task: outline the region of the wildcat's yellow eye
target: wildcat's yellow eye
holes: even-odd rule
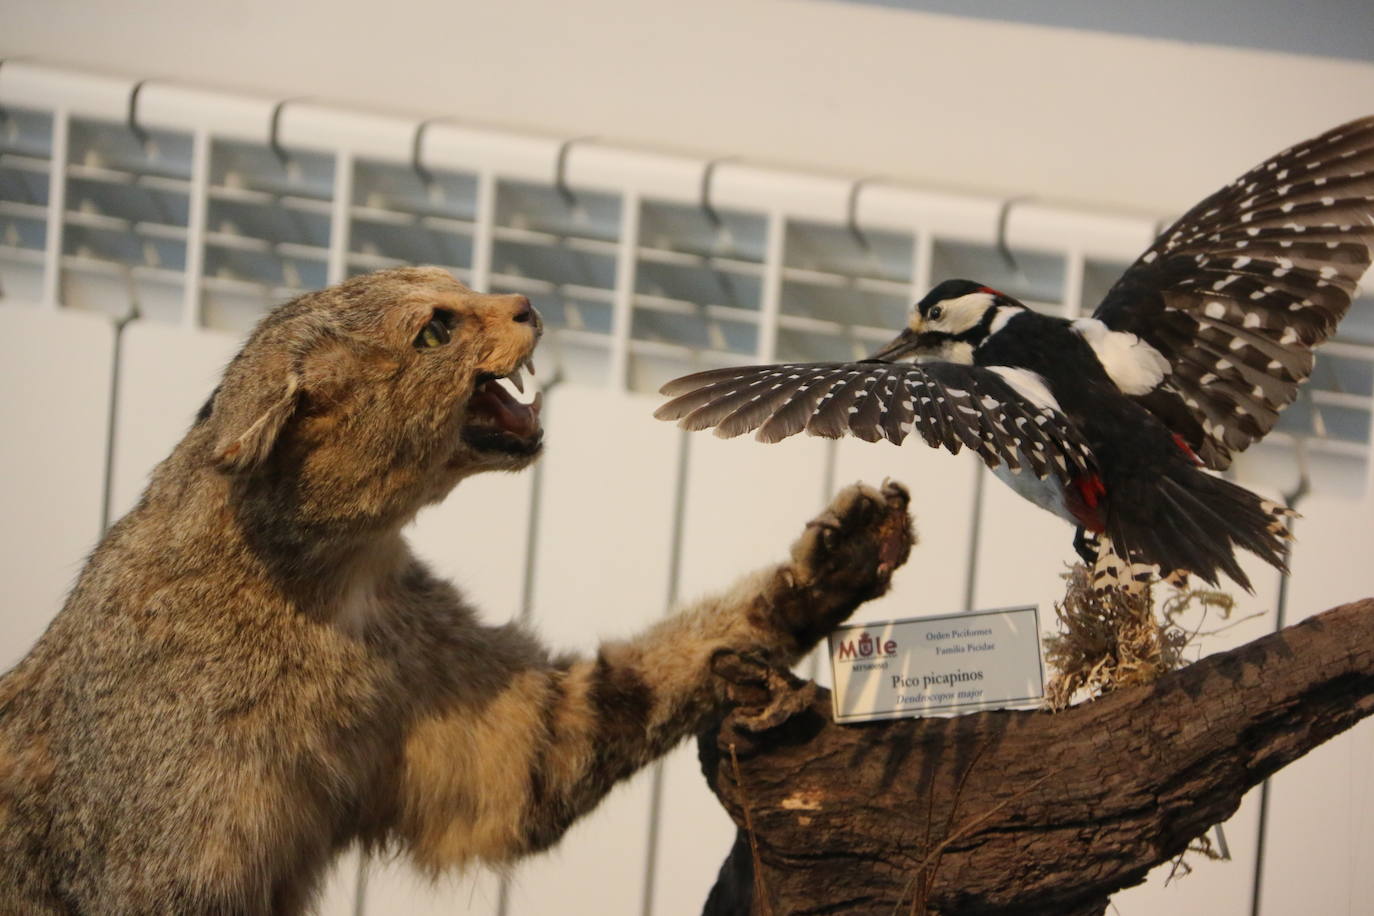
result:
[[[418,349],[434,348],[449,343],[452,337],[449,324],[437,313],[426,323],[414,341],[414,346]]]

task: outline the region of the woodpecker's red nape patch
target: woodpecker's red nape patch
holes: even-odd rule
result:
[[[1199,467],[1203,466],[1204,462],[1194,451],[1182,436],[1181,434],[1175,433],[1172,437],[1174,441],[1192,464]]]
[[[995,296],[1004,296],[1004,294],[997,290],[987,286],[982,286],[976,291]]]

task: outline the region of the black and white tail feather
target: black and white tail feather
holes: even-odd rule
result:
[[[1205,199],[1168,228],[1114,285],[1091,317],[1073,324],[1084,339],[1109,335],[1146,344],[1158,381],[1141,391],[1117,381],[1116,398],[1128,397],[1159,421],[1191,461],[1211,470],[1225,470],[1235,454],[1267,434],[1313,369],[1313,348],[1328,338],[1347,311],[1374,249],[1374,116],[1349,123],[1281,152]],[[661,392],[674,397],[654,414],[693,430],[710,428],[726,438],[755,430],[759,440],[771,443],[799,432],[901,442],[914,430],[930,445],[956,452],[967,446],[1025,495],[1045,506],[1010,477],[1027,470],[1038,480],[1053,478],[1070,494],[1085,481],[1107,483],[1105,522],[1096,537],[1095,584],[1135,590],[1153,575],[1177,577],[1195,573],[1213,584],[1219,571],[1250,587],[1233,551],[1243,547],[1282,571],[1290,510],[1175,459],[1156,474],[1130,478],[1102,465],[1082,430],[1083,415],[1064,410],[1035,386],[1045,378],[1014,365],[979,364],[976,348],[969,362],[855,362],[740,367],[699,372],[667,383]],[[965,280],[961,289],[1002,296]]]
[[[1234,555],[1237,547],[1250,551],[1286,575],[1285,542],[1291,538],[1287,523],[1296,513],[1224,479],[1201,473],[1163,475],[1152,481],[1128,478],[1115,482],[1106,531],[1099,535],[1097,553],[1091,576],[1095,588],[1135,592],[1157,577],[1180,584],[1192,573],[1215,586],[1218,569],[1249,591],[1250,581]]]

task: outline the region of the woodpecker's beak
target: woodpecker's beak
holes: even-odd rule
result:
[[[903,358],[916,355],[921,347],[920,335],[915,331],[908,327],[892,340],[872,355],[869,359],[891,362],[897,361]]]

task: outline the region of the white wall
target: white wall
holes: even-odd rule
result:
[[[259,91],[272,96],[332,99],[388,110],[518,127],[563,137],[588,136],[709,156],[733,155],[857,176],[880,175],[934,185],[1175,213],[1271,152],[1374,108],[1374,64],[967,19],[816,0],[620,0],[463,2],[318,0],[185,3],[174,0],[5,0],[0,55],[66,63],[132,75]],[[1294,29],[1323,10],[1318,2],[1294,11]]]

